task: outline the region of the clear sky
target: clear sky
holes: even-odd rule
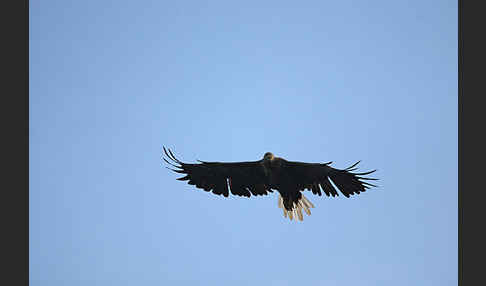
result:
[[[30,213],[30,285],[366,285],[457,285],[457,1],[188,1],[36,1],[30,1],[30,118]],[[351,198],[305,195],[316,207],[301,223],[285,219],[277,205],[277,194],[248,198],[216,196],[174,179],[180,176],[164,168],[161,146],[169,146],[182,161],[258,161],[266,151],[293,161],[322,162],[333,161],[333,168],[344,168],[361,159],[360,170],[378,169],[379,187]]]

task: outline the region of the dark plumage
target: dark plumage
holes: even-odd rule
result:
[[[378,179],[361,177],[372,173],[377,170],[360,173],[353,173],[359,161],[346,169],[341,170],[330,167],[331,162],[323,163],[309,163],[289,161],[275,156],[271,152],[266,152],[262,160],[245,162],[210,162],[200,161],[196,164],[189,164],[179,161],[172,152],[164,147],[164,153],[172,162],[163,157],[164,161],[177,169],[169,169],[185,175],[177,180],[188,181],[188,183],[208,192],[228,197],[230,192],[234,195],[250,197],[251,196],[266,195],[274,190],[278,191],[280,195],[278,201],[279,207],[283,209],[284,216],[291,219],[296,218],[303,221],[302,209],[310,216],[310,209],[315,206],[300,192],[308,190],[314,194],[321,196],[323,191],[327,196],[339,196],[338,192],[330,181],[331,180],[341,193],[346,197],[364,192],[371,187],[377,187],[365,181]]]

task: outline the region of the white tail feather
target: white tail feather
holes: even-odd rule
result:
[[[298,215],[299,220],[302,221],[303,221],[302,207],[301,209],[300,205],[297,209]]]
[[[302,195],[302,199],[305,204],[310,208],[314,208],[314,206],[306,197]]]
[[[299,203],[300,207],[304,209],[304,210],[307,214],[308,215],[312,214],[311,213],[309,208],[304,201],[305,200],[300,200]]]
[[[303,195],[302,195],[300,200],[295,203],[294,201],[293,205],[293,209],[289,211],[285,209],[283,202],[283,198],[279,195],[278,200],[278,207],[283,209],[283,214],[286,219],[287,215],[291,221],[295,217],[296,221],[297,219],[303,222],[303,215],[302,210],[303,208],[306,213],[306,214],[310,216],[311,214],[310,208],[314,208],[314,205]]]

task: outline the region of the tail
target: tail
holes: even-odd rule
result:
[[[288,216],[291,221],[295,216],[295,220],[297,220],[297,217],[300,221],[304,221],[303,220],[302,208],[306,212],[309,217],[311,214],[310,208],[314,208],[314,205],[302,194],[300,199],[299,199],[295,202],[294,202],[291,210],[287,210],[287,209],[284,204],[284,200],[279,193],[278,202],[278,207],[283,209],[283,213],[284,217]]]

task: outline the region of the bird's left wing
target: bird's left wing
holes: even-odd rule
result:
[[[338,194],[335,187],[330,183],[330,179],[334,184],[345,197],[363,192],[364,192],[371,187],[375,187],[377,186],[365,181],[372,180],[376,180],[378,179],[364,177],[362,176],[370,174],[377,170],[373,170],[368,172],[356,173],[351,172],[357,169],[356,166],[360,161],[345,169],[336,169],[329,166],[332,162],[320,164],[321,163],[309,163],[288,161],[284,160],[282,167],[282,171],[291,179],[298,189],[302,191],[306,189],[311,190],[313,194],[322,195],[321,188],[327,196],[337,196]]]
[[[190,164],[179,161],[172,152],[164,147],[164,152],[170,161],[164,158],[163,159],[165,162],[176,168],[171,170],[178,173],[185,174],[185,176],[177,179],[183,181],[188,181],[188,184],[194,185],[198,188],[203,189],[208,192],[211,191],[215,194],[228,197],[230,190],[233,195],[250,197],[252,195],[265,195],[273,191],[265,185],[265,175],[260,161],[242,162],[208,162],[200,161],[196,164]]]

